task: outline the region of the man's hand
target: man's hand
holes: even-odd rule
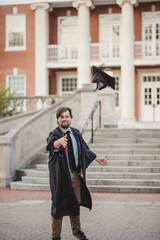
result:
[[[58,149],[61,145],[65,148],[67,144],[67,135],[66,135],[61,138],[55,141],[54,141],[53,145],[54,149]]]
[[[108,163],[108,161],[104,158],[96,157],[95,160],[102,166],[106,166]]]

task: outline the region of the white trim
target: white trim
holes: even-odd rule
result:
[[[143,105],[142,107],[143,103],[141,102],[145,99],[142,99],[143,81],[143,77],[146,76],[159,76],[160,74],[160,70],[158,69],[154,70],[156,69],[147,69],[143,70],[141,69],[136,71],[138,71],[138,84],[139,94],[138,92],[139,96],[139,104],[138,102],[139,108],[138,112],[139,114],[139,122],[142,122],[142,113],[143,115],[142,109]],[[150,82],[153,83],[155,82]]]
[[[24,79],[24,95],[22,96],[26,96],[26,75],[22,74],[14,75],[9,74],[11,75],[7,75],[6,78],[6,87],[9,87],[9,77],[14,77],[12,78],[17,77],[23,77]]]
[[[55,75],[56,73],[57,88],[57,93],[58,95],[62,95],[62,80],[61,82],[62,78],[67,78],[65,77],[72,78],[77,78],[77,73],[75,72],[71,72],[73,71],[68,72],[62,71],[64,72],[56,72]],[[78,78],[77,80],[77,89],[78,87]]]
[[[21,4],[25,4],[38,3],[41,1],[39,0],[12,0],[12,3],[11,0],[0,0],[0,5],[10,5]],[[73,0],[43,0],[43,2],[51,3],[57,7],[59,6],[64,7],[68,6],[72,6],[72,4]],[[95,6],[96,5],[105,5],[116,4],[116,0],[93,0]],[[138,2],[140,3],[153,2],[159,2],[159,0],[139,0]]]
[[[5,20],[5,33],[6,31],[5,35],[6,39],[5,44],[6,48],[3,50],[8,51],[26,51],[26,14],[7,14]],[[8,32],[8,17],[11,16],[21,16],[19,15],[24,16],[24,28],[23,32],[24,36],[23,34],[24,40],[23,38],[24,42],[24,45],[22,46],[14,46],[10,47],[9,45]]]
[[[78,30],[78,16],[61,16],[59,17],[58,18],[57,24],[58,26],[57,25],[58,31],[58,44],[62,44],[60,43],[61,39],[61,35],[60,32],[61,28],[67,28],[67,29],[75,26],[76,28],[76,25]],[[71,24],[69,25],[61,25],[60,22],[61,19],[69,19],[69,18],[73,20],[75,19],[77,20],[77,24],[76,21],[71,21]],[[69,45],[70,45],[70,41],[68,41],[70,39],[67,39],[67,43]],[[78,31],[77,33],[77,44],[78,42]],[[70,34],[69,35],[70,37]],[[67,36],[68,38],[68,35]]]

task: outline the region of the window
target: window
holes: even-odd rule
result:
[[[25,76],[23,75],[18,75],[14,76],[10,75],[11,76],[7,76],[6,86],[7,88],[9,87],[12,94],[13,92],[14,96],[25,96],[26,94],[26,89]]]
[[[74,16],[70,16],[72,17],[59,17],[58,22],[58,43],[61,44],[69,44],[69,45],[73,44],[77,44],[78,38],[78,17]]]
[[[70,17],[59,17],[58,20],[58,39],[59,49],[58,53],[59,57],[58,56],[59,60],[67,61],[69,60],[71,61],[77,59],[78,55],[78,50],[77,46],[78,38],[78,17],[76,16],[72,16]]]
[[[99,23],[100,25],[99,32],[100,30],[99,34],[101,46],[100,50],[101,50],[100,54],[101,58],[116,58],[120,57],[120,15],[118,14],[104,14],[99,16]]]
[[[77,78],[69,77],[65,78],[62,78],[61,81],[62,81],[61,84],[61,88],[62,90],[61,89],[62,94],[66,94],[71,93],[75,90],[77,89]]]
[[[16,97],[21,97],[26,95],[26,85],[25,76],[23,75],[18,75],[14,76],[10,75],[11,76],[7,76],[6,85],[7,89],[8,87],[10,88],[10,92]],[[16,105],[16,110],[18,110],[18,111],[23,109],[24,111],[26,108],[26,101],[22,101],[18,100],[15,102],[16,101],[10,102],[10,106],[11,110],[12,108],[15,107],[15,103]]]
[[[26,22],[25,15],[21,14],[17,14],[19,15],[7,15],[6,18],[6,50],[25,50],[26,46]]]
[[[148,12],[146,13],[142,13],[143,20],[142,31],[144,44],[143,49],[143,55],[146,57],[152,56],[153,57],[159,57],[160,53],[160,12]]]

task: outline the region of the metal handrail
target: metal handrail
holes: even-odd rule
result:
[[[95,131],[94,129],[94,123],[93,125],[94,119],[94,114],[96,110],[98,107],[99,105],[99,128],[101,128],[101,103],[100,101],[96,101],[96,102],[91,111],[81,130],[80,131],[80,132],[82,136],[89,123],[91,120],[91,137],[89,142],[92,143],[93,143],[94,138],[94,134],[97,129],[97,125]]]

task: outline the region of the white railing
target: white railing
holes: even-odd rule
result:
[[[121,55],[120,52],[120,43],[108,43],[110,44],[104,43],[91,43],[90,46],[90,60],[93,61],[99,61],[103,62],[108,61],[120,60]],[[74,63],[78,61],[78,46],[76,45],[49,45],[48,48],[48,61],[51,62],[74,62]],[[137,59],[144,59],[155,58],[160,57],[160,41],[155,42],[149,41],[151,42],[145,42],[139,41],[141,42],[134,42],[134,58]]]
[[[91,43],[90,46],[90,57],[91,61],[103,60],[107,60],[120,59],[120,43],[114,43],[110,44],[104,43]]]
[[[48,48],[48,61],[51,62],[66,62],[64,61],[77,62],[78,60],[78,46],[76,45],[49,45]],[[103,60],[114,59],[119,59],[120,57],[120,43],[114,43],[110,44],[104,43],[91,43],[90,46],[90,56],[91,61],[97,60],[96,61],[100,60],[105,61]]]
[[[144,42],[140,41],[141,42],[134,42],[134,55],[135,59],[140,58],[140,59],[149,58],[155,58],[160,57],[160,41],[155,42],[149,41]]]
[[[53,95],[49,95],[47,96],[36,96],[14,97],[8,99],[9,101],[9,105],[7,109],[6,108],[0,117],[0,118],[5,117],[6,113],[10,112],[10,115],[14,115],[20,113],[27,112],[33,110],[40,110],[51,105],[60,101],[65,98],[65,96]]]
[[[48,61],[51,62],[57,62],[61,61],[59,62],[72,61],[70,62],[74,61],[77,61],[78,57],[78,46],[76,45],[49,45],[48,48]]]

